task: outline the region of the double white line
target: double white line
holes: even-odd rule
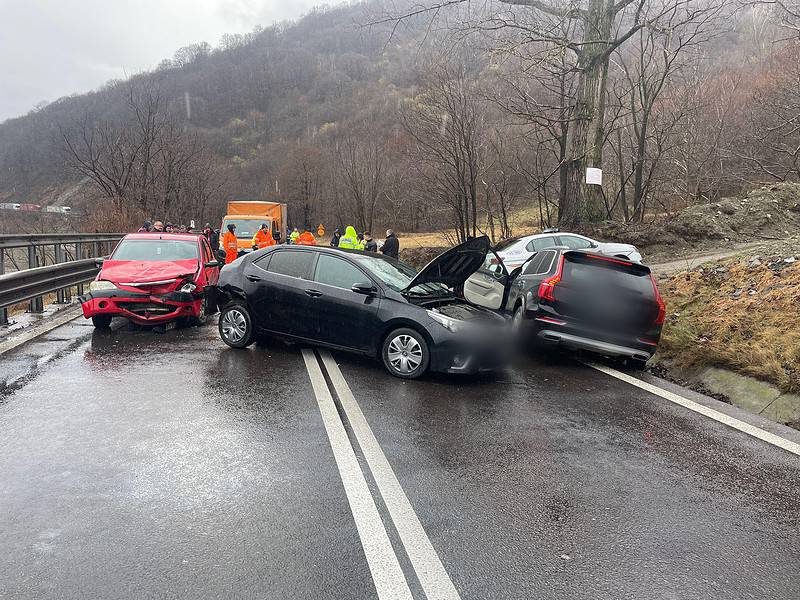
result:
[[[335,404],[319,363],[312,350],[304,349],[302,353],[360,538],[379,598],[412,600],[412,594],[377,507]],[[429,600],[461,600],[459,595],[439,558],[335,361],[328,351],[320,351],[321,359],[343,411],[359,446],[411,564],[426,595]]]

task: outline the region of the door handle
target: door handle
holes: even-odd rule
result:
[[[305,292],[308,296],[315,297],[319,297],[323,295],[322,292],[320,292],[316,290],[310,289],[306,289]]]
[[[248,281],[253,282],[258,282],[263,280],[259,277],[255,275],[246,275],[245,277]]]

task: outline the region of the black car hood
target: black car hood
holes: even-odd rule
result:
[[[481,267],[491,246],[488,236],[481,236],[467,241],[446,251],[435,258],[422,269],[407,286],[404,291],[408,291],[414,287],[424,283],[440,283],[453,288],[461,286],[466,280]]]

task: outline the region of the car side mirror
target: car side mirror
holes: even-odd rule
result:
[[[103,258],[95,258],[95,264],[98,268],[102,268],[105,259]]]
[[[217,259],[220,262],[224,262],[226,258],[226,254],[224,250],[220,249],[216,251],[216,255]]]
[[[356,283],[351,287],[351,291],[368,296],[373,296],[377,294],[377,288],[371,284],[365,282],[363,283]]]
[[[213,268],[220,267],[221,263],[218,261],[210,261],[204,264],[205,269],[206,268]]]

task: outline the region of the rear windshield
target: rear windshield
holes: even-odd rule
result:
[[[156,239],[152,240],[122,240],[111,257],[113,260],[128,261],[164,261],[195,260],[199,259],[197,242],[193,240],[165,240]]]
[[[602,288],[617,288],[644,297],[654,297],[654,291],[649,269],[641,265],[635,264],[628,265],[620,262],[590,255],[580,256],[566,254],[563,268],[562,279],[567,284],[583,285],[590,286],[595,289]]]

